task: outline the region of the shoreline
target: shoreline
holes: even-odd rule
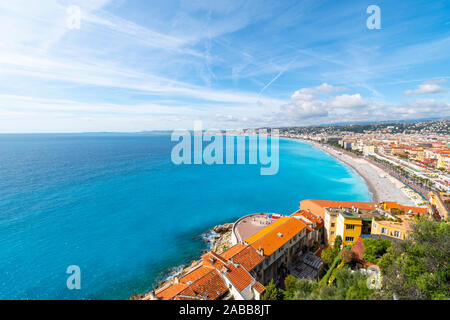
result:
[[[331,147],[328,147],[314,141],[310,141],[296,138],[283,138],[291,140],[303,142],[310,145],[314,148],[322,151],[334,158],[336,160],[346,165],[364,180],[372,197],[372,202],[394,201],[404,205],[417,206],[417,204],[401,189],[407,186],[395,179],[383,170],[374,166],[365,160],[352,155],[345,154],[345,151],[336,150]]]
[[[389,176],[392,180],[393,179],[390,175],[378,168],[374,168],[371,164],[364,160],[344,153],[338,154],[336,150],[313,141],[309,141],[297,138],[279,137],[284,139],[306,143],[310,145],[314,148],[320,150],[345,166],[345,165],[363,180],[369,189],[370,202],[395,201],[401,204],[416,206],[411,199],[404,194],[400,187],[391,180],[387,180]],[[210,243],[210,249],[220,253],[224,251],[231,246],[231,241],[230,237],[232,230],[233,223],[226,223],[221,225],[217,225],[205,234],[203,234],[204,241]],[[173,281],[182,277],[200,265],[201,259],[174,267],[179,270],[173,273],[154,287],[153,291],[159,290],[168,285]],[[151,291],[141,294],[133,294],[129,299],[136,300],[144,299]],[[386,194],[381,189],[391,187],[388,192],[391,196],[386,198]],[[372,170],[371,174],[367,171],[368,167]],[[366,166],[366,171],[361,169]],[[372,181],[377,178],[380,181]],[[379,182],[383,179],[382,183]],[[380,172],[382,172],[382,178]]]
[[[345,161],[345,159],[337,157],[328,150],[319,144],[315,143],[311,143],[312,146],[326,153],[331,156],[338,161],[345,164],[346,165],[352,169],[357,175],[361,177],[366,184],[369,190],[371,201],[376,202],[381,202],[380,196],[371,180],[366,177],[362,171],[358,169],[358,168],[348,161]],[[302,141],[305,142],[307,141]]]

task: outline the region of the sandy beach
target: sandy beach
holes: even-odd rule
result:
[[[311,144],[312,146],[325,152],[352,168],[356,173],[364,179],[369,188],[375,202],[394,201],[404,205],[413,206],[418,205],[401,190],[405,185],[381,169],[373,165],[366,160],[337,151],[330,147],[322,145],[316,142],[297,139],[297,140]]]

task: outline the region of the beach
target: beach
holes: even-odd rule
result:
[[[365,160],[352,155],[345,152],[341,152],[325,145],[320,144],[316,142],[297,139],[288,138],[288,140],[294,140],[304,142],[310,144],[316,149],[320,150],[328,154],[338,161],[349,167],[353,170],[364,180],[368,187],[372,197],[372,201],[379,202],[390,201],[394,201],[404,205],[413,206],[417,206],[401,189],[405,187],[404,184],[392,177],[384,171]],[[230,239],[230,232],[233,224],[218,225],[211,230],[216,236],[211,239],[211,249],[216,252],[220,253],[232,246]],[[200,265],[201,260],[195,260],[176,269],[176,271],[163,281],[155,286],[154,289],[159,289],[169,284],[172,279],[179,278],[191,271]],[[132,295],[130,299],[144,299],[148,294]],[[253,234],[256,230],[246,230],[247,233]]]
[[[405,185],[381,169],[375,166],[363,159],[344,152],[338,151],[331,147],[326,146],[313,141],[308,141],[296,139],[310,144],[314,147],[323,151],[330,155],[336,159],[352,168],[358,175],[362,177],[368,186],[370,191],[372,194],[373,201],[377,202],[394,201],[407,206],[417,206],[417,204],[409,197],[406,194],[402,189]]]

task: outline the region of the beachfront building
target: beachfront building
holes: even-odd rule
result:
[[[336,236],[340,235],[343,241],[344,246],[355,242],[362,233],[370,233],[368,226],[370,226],[371,220],[371,216],[370,212],[376,210],[378,206],[378,203],[355,202],[339,201],[317,200],[305,200],[300,202],[300,209],[314,214],[323,219],[324,223],[324,243],[333,246]]]
[[[431,207],[431,209],[435,214],[435,218],[437,218],[437,220],[445,220],[449,218],[450,204],[450,193],[442,192],[430,192],[429,195],[429,199]]]
[[[411,215],[402,214],[400,215],[396,215],[394,221],[386,219],[374,219],[372,222],[372,230],[371,235],[381,235],[390,238],[405,240],[408,236],[411,231],[410,223],[414,222],[415,216]]]
[[[321,245],[333,246],[336,236],[341,235],[344,247],[354,243],[362,236],[369,235],[397,240],[404,240],[410,232],[410,224],[417,216],[426,214],[426,208],[402,206],[395,202],[376,203],[318,200],[305,200],[300,202],[300,209],[289,216],[269,214],[253,214],[240,219],[233,225],[233,232],[237,233],[234,238],[240,241],[221,254],[211,251],[204,254],[199,262],[193,267],[146,296],[144,299],[177,300],[214,300],[218,299],[259,300],[269,282],[273,279],[278,285],[289,273],[301,277],[315,278],[321,265],[321,260],[311,252],[314,247],[320,250]]]
[[[261,269],[257,271],[257,278],[262,284],[267,285],[272,279],[277,283],[283,279],[287,274],[292,265],[302,254],[308,250],[308,234],[310,231],[305,223],[298,217],[289,217],[285,216],[280,218],[271,224],[245,240],[244,243],[253,247],[264,259]]]
[[[180,277],[176,277],[157,290],[152,292],[145,297],[144,300],[213,300],[224,299],[247,300],[259,300],[261,295],[265,291],[265,287],[254,278],[262,269],[261,263],[264,259],[252,246],[241,244],[237,244],[221,254],[210,251],[203,255],[199,264]]]
[[[404,206],[394,202],[385,202],[381,203],[367,202],[359,202],[316,200],[305,200],[300,202],[300,209],[316,215],[324,220],[324,236],[326,244],[333,246],[336,236],[340,235],[344,246],[352,244],[362,235],[374,234],[378,235],[382,234],[391,237],[399,239],[404,239],[408,233],[408,228],[414,215],[427,215],[427,209],[418,207]]]

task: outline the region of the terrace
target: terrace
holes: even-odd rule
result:
[[[323,263],[321,259],[310,252],[305,253],[307,254],[301,255],[297,263],[293,264],[289,272],[296,277],[302,279],[302,278],[313,279],[317,277],[319,269],[320,269]]]

